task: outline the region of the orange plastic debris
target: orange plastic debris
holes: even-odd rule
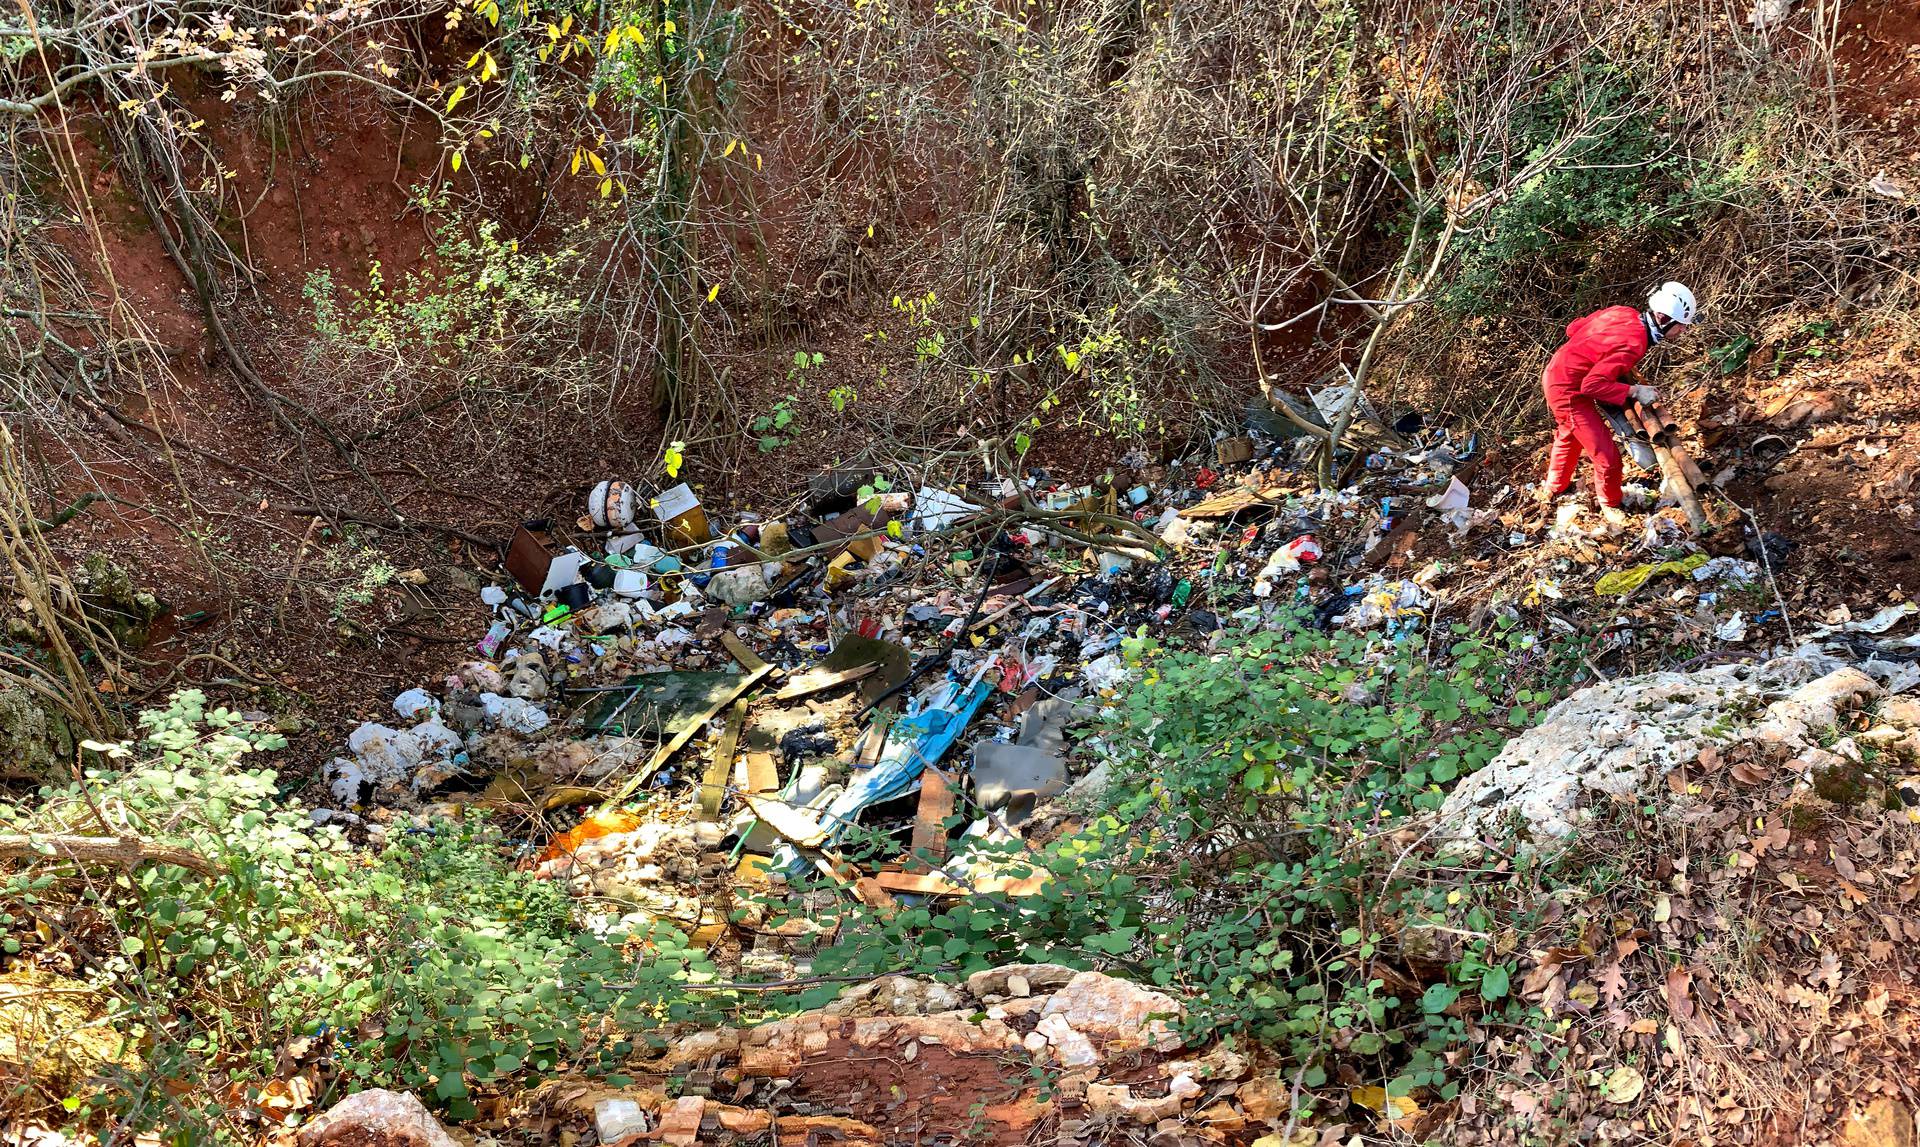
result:
[[[540,856],[539,861],[543,863],[574,853],[583,842],[609,835],[633,831],[642,826],[643,820],[638,814],[622,809],[602,810],[593,814],[573,828],[555,836]]]

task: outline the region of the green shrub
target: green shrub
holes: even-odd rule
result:
[[[1483,224],[1459,240],[1453,275],[1441,301],[1450,312],[1481,316],[1506,310],[1542,269],[1577,284],[1585,282],[1587,266],[1602,265],[1608,282],[1620,278],[1616,262],[1620,250],[1685,231],[1718,205],[1736,200],[1754,179],[1756,163],[1751,147],[1735,138],[1719,154],[1680,143],[1680,128],[1644,106],[1644,84],[1629,65],[1588,62],[1581,71],[1547,87],[1534,101],[1517,110],[1513,132],[1524,150],[1520,163],[1533,163],[1574,126],[1571,117],[1584,100],[1592,100],[1593,125],[1555,163],[1490,211]],[[1754,126],[1765,123],[1765,109],[1753,113]]]
[[[1293,1056],[1308,1086],[1318,1086],[1339,1061],[1403,1094],[1416,1087],[1454,1094],[1442,1055],[1465,1037],[1456,1001],[1475,991],[1485,1007],[1509,1008],[1511,961],[1491,935],[1500,904],[1469,890],[1484,872],[1504,886],[1513,878],[1487,865],[1440,862],[1405,830],[1411,816],[1438,805],[1448,783],[1482,765],[1563,684],[1575,660],[1513,629],[1478,638],[1459,633],[1430,660],[1423,634],[1400,639],[1317,633],[1292,617],[1277,630],[1235,634],[1218,653],[1135,644],[1129,651],[1139,680],[1119,692],[1092,739],[1115,773],[1104,814],[1013,867],[1013,875],[1044,868],[1052,878],[1032,897],[971,896],[947,906],[913,906],[891,919],[867,915],[814,964],[819,971],[972,971],[1019,958],[1105,968],[1196,997],[1188,1023],[1194,1032],[1241,1032]],[[1407,999],[1387,987],[1372,961],[1397,949],[1407,932],[1436,927],[1478,937],[1448,959],[1448,978]]]
[[[187,690],[164,710],[143,715],[144,743],[110,748],[127,767],[91,771],[85,785],[44,790],[35,809],[0,805],[4,831],[100,833],[96,808],[114,831],[191,849],[222,867],[214,877],[155,862],[115,878],[48,858],[0,878],[7,949],[16,952],[39,944],[32,921],[59,920],[111,943],[84,977],[113,1000],[119,1021],[139,1032],[150,1078],[120,1082],[89,1101],[138,1127],[218,1126],[222,1109],[178,1110],[156,1080],[271,1079],[277,1053],[303,1036],[323,1050],[340,1089],[391,1086],[417,1090],[464,1114],[473,1084],[622,1060],[631,1040],[658,1020],[686,1014],[673,988],[701,963],[680,934],[660,926],[644,937],[576,928],[567,891],[511,869],[498,832],[481,816],[394,824],[384,849],[364,851],[280,796],[274,772],[247,766],[252,755],[284,743]]]

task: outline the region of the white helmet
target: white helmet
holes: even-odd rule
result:
[[[1665,315],[1675,322],[1684,325],[1694,323],[1697,314],[1695,297],[1685,285],[1674,281],[1667,281],[1652,292],[1647,301],[1649,312]]]

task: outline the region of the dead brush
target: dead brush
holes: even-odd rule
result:
[[[1877,1095],[1912,1106],[1906,1093],[1920,1049],[1905,1032],[1918,1001],[1901,953],[1909,941],[1906,906],[1920,889],[1920,830],[1875,798],[1845,806],[1807,791],[1794,761],[1766,769],[1750,746],[1734,746],[1673,773],[1661,797],[1600,808],[1554,871],[1580,874],[1558,897],[1566,906],[1545,930],[1529,938],[1520,992],[1539,1007],[1555,1054],[1544,1057],[1511,1037],[1486,1038],[1476,1095],[1493,1100],[1475,1120],[1490,1135],[1506,1116],[1551,1116],[1582,1141],[1631,1142],[1805,1143],[1823,1141]]]

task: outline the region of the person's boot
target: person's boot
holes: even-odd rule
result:
[[[1611,529],[1617,531],[1631,527],[1634,523],[1633,517],[1617,506],[1602,506],[1599,511],[1602,522]]]

